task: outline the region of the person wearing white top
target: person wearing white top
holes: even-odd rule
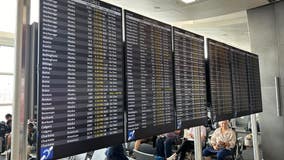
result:
[[[203,150],[203,155],[205,158],[205,160],[211,160],[211,155],[217,155],[217,160],[224,160],[226,156],[232,155],[231,149],[235,147],[236,140],[236,136],[234,131],[230,128],[229,127],[229,121],[227,120],[223,121],[220,121],[219,124],[220,127],[215,130],[211,138],[210,142],[212,146],[208,147]]]

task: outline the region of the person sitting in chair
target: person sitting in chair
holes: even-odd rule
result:
[[[117,144],[119,145],[115,145],[108,147],[106,151],[105,150],[106,160],[128,160],[127,156],[125,154],[124,149],[122,145],[123,144]]]
[[[179,148],[176,153],[175,153],[170,157],[166,160],[174,160],[179,153],[180,155],[180,156],[179,160],[184,160],[186,156],[186,152],[189,151],[193,151],[194,149],[194,127],[187,129],[184,130],[184,141]],[[206,130],[205,126],[200,126],[201,128],[201,139],[202,143],[205,143],[206,137]]]
[[[174,144],[180,133],[180,130],[175,130],[177,131],[167,133],[162,135],[159,135],[156,140],[156,154],[157,156],[165,159],[171,156],[172,154],[172,147]]]
[[[31,153],[35,153],[36,151],[36,142],[37,134],[35,124],[34,122],[29,120],[28,123],[28,141],[27,152],[27,156],[30,156]]]
[[[231,150],[234,148],[236,141],[236,135],[234,131],[230,128],[229,127],[229,121],[227,120],[223,121],[220,121],[219,124],[220,127],[215,130],[211,138],[210,142],[212,146],[208,147],[204,149],[202,154],[205,158],[205,160],[209,160],[212,158],[209,156],[213,155],[217,155],[217,160],[223,160],[228,156],[232,155],[233,154]]]

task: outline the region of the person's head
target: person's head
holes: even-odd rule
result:
[[[29,132],[33,131],[34,128],[34,124],[32,123],[28,123],[28,130]]]
[[[6,121],[11,120],[12,120],[12,115],[8,113],[8,114],[5,115],[5,117]]]
[[[227,120],[222,121],[218,122],[218,123],[220,127],[220,128],[225,129],[229,128],[229,121]]]

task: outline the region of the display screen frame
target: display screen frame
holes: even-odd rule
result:
[[[177,27],[173,27],[173,47],[174,57],[173,59],[174,63],[174,67],[175,89],[175,98],[176,114],[178,114],[176,100],[177,102],[177,87],[176,72],[177,72],[176,68],[178,64],[176,64],[177,53],[176,48],[176,32],[179,32],[184,38],[188,38],[187,40],[197,39],[199,41],[203,41],[203,43],[201,47],[203,48],[203,57],[201,60],[199,57],[195,57],[195,59],[190,59],[192,60],[188,63],[192,63],[188,65],[189,66],[193,67],[192,66],[191,64],[194,63],[198,63],[202,62],[203,64],[204,87],[203,89],[205,92],[204,97],[204,111],[207,113],[200,118],[193,118],[189,120],[183,120],[180,122],[176,122],[176,129],[181,129],[193,127],[203,125],[207,125],[208,121],[207,112],[207,88],[206,83],[207,85],[206,74],[206,70],[205,51],[205,41],[204,36],[199,35],[194,33]],[[193,107],[196,104],[192,104]],[[191,114],[195,114],[194,112]],[[178,115],[175,116],[178,117]]]
[[[211,118],[213,122],[216,122],[224,120],[228,120],[236,116],[234,114],[233,103],[232,80],[231,61],[230,49],[232,47],[226,44],[209,38],[207,38],[207,50],[208,54],[207,63],[207,77],[208,81],[207,85],[208,89],[208,94],[210,94],[210,96],[208,96],[208,106],[211,114]],[[225,102],[229,104],[230,106],[228,111],[229,113],[224,114],[222,108],[218,106],[214,106],[212,105],[219,101],[212,97],[217,96],[215,97],[222,95],[222,93],[224,97],[224,92],[222,91],[214,91],[215,93],[213,93],[213,85],[214,87],[219,84],[216,84],[221,82],[212,83],[212,81],[213,77],[217,79],[216,75],[213,76],[211,72],[212,72],[213,69],[218,69],[213,65],[215,64],[211,64],[211,58],[210,47],[211,43],[217,45],[225,50],[227,50],[227,53],[226,53],[228,57],[226,59],[223,57],[220,59],[220,55],[217,59],[222,61],[223,60],[227,60],[228,65],[227,63],[228,71],[227,80],[222,79],[222,81],[226,81],[227,85],[228,93],[229,98]],[[224,72],[220,70],[220,73],[224,74]],[[219,94],[215,94],[217,93],[221,93]]]
[[[126,89],[126,108],[127,106],[126,112],[127,118],[126,116],[127,121],[126,128],[126,140],[127,142],[134,141],[134,140],[146,138],[169,132],[173,132],[175,129],[175,123],[176,119],[174,113],[173,121],[171,124],[167,125],[161,125],[153,127],[153,126],[145,128],[141,128],[141,126],[139,126],[139,128],[135,130],[131,130],[128,128],[130,128],[128,124],[129,102],[127,97],[128,95],[128,90]],[[125,46],[125,66],[127,69],[127,48],[128,50],[127,43],[128,42],[127,35],[127,14],[138,17],[142,20],[144,20],[148,22],[149,23],[153,23],[156,25],[161,25],[167,27],[169,27],[171,31],[171,40],[169,45],[172,55],[172,26],[168,24],[159,21],[142,15],[136,13],[128,10],[124,10],[124,20]],[[173,97],[172,98],[174,103],[174,88],[172,88],[172,93]],[[172,111],[175,112],[175,107],[173,103],[173,107]],[[127,82],[127,71],[125,71],[126,72],[125,74],[126,80]],[[175,76],[173,74],[173,69],[171,71],[171,76]],[[127,89],[128,84],[126,81],[126,87]],[[171,64],[173,68],[173,63],[173,61]],[[174,78],[173,80],[172,84],[173,82],[174,84]]]
[[[41,105],[42,93],[42,63],[41,61],[42,57],[41,50],[42,52],[43,40],[43,4],[45,0],[40,0],[39,5],[40,10],[39,21],[39,26],[38,45],[39,47],[38,52],[37,67],[37,95],[38,113],[37,120],[38,124],[37,131],[38,134],[37,139],[37,157],[41,159],[44,155],[46,159],[55,159],[62,158],[94,150],[106,147],[117,144],[122,144],[125,140],[125,133],[124,127],[125,118],[123,114],[122,117],[123,128],[121,133],[105,136],[90,139],[62,145],[59,146],[41,147],[41,129],[43,126],[41,118],[42,114],[42,109]],[[122,56],[121,65],[122,73],[124,73],[124,66],[123,33],[123,25],[122,21],[123,17],[122,8],[99,0],[87,1],[89,0],[78,0],[83,1],[87,4],[90,4],[104,8],[105,7],[109,9],[113,9],[120,13],[120,17],[121,47],[121,52]],[[122,84],[122,111],[122,115],[125,111],[124,110],[125,102],[124,98],[125,90],[124,86],[125,86],[124,76],[123,75]],[[77,2],[76,0],[72,2]]]

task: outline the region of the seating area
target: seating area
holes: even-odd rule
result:
[[[129,154],[128,156],[134,159],[139,160],[155,160],[155,149],[151,143],[142,143],[140,148],[137,150],[133,149],[134,145],[134,142],[130,142],[128,145],[128,149],[127,149]],[[247,148],[247,150],[244,150],[244,142],[245,134],[236,132],[237,138],[235,147],[233,149],[233,155],[231,156],[226,157],[226,160],[249,160],[253,159],[253,153],[252,148]],[[193,160],[194,158],[194,150],[188,150],[188,152],[186,154],[186,160]],[[176,152],[176,149],[179,148],[180,144],[175,144],[173,148],[173,152]],[[207,143],[210,138],[213,131],[210,131],[209,136],[207,137],[208,141],[207,139]],[[207,146],[211,145],[208,143],[205,144],[207,145],[203,147],[203,149]],[[213,160],[216,159],[216,155],[212,157]],[[243,153],[245,152],[246,157],[243,156]],[[178,155],[176,159],[180,159]]]
[[[129,157],[129,160],[155,160],[154,158],[154,154],[155,150],[152,146],[152,144],[145,144],[143,143],[139,151],[135,150],[133,150],[132,156]],[[251,147],[242,148],[244,147],[241,145],[238,146],[241,148],[237,148],[237,150],[235,155],[235,159],[238,160],[253,160],[253,151]],[[101,160],[104,155],[105,149],[102,149],[102,151],[99,150],[94,153],[91,160]],[[194,160],[194,153],[187,153],[186,156],[186,160]],[[243,140],[245,135],[243,133],[240,137],[239,135],[239,141],[238,139],[239,144],[243,143],[242,140]],[[82,160],[83,155],[79,155],[73,160]],[[5,156],[0,156],[0,160],[6,160]],[[68,160],[66,157],[64,160]]]
[[[152,160],[156,157],[152,154],[150,154],[139,151],[134,149],[133,152],[133,157],[137,160]]]
[[[154,138],[147,138],[149,139],[140,144],[140,146],[138,150],[134,149],[135,144],[135,141],[129,142],[123,146],[129,159],[140,160],[157,160],[155,143],[153,144],[156,139]],[[244,148],[244,141],[245,137],[248,133],[249,132],[246,133],[240,132],[233,129],[236,134],[237,139],[236,140],[236,144],[233,150],[234,155],[226,157],[226,160],[252,160],[253,158],[253,153],[252,148]],[[206,128],[206,142],[203,147],[203,149],[207,146],[211,145],[210,144],[210,139],[216,127],[211,127],[215,125]],[[185,135],[183,132],[179,135],[184,135],[176,140],[179,142],[175,142],[172,148],[173,153],[175,153],[182,143],[182,140],[185,140]],[[194,160],[194,150],[190,149],[186,152],[186,156],[185,160]],[[9,151],[4,153],[0,156],[0,160],[7,160],[8,155]],[[91,155],[92,160],[94,159],[96,160],[95,156]],[[104,152],[100,153],[104,158]],[[180,156],[179,155],[175,158],[178,160]],[[212,159],[216,159],[216,156],[213,156]],[[3,143],[0,143],[0,149],[2,144]],[[31,156],[31,158],[36,158]],[[76,158],[74,160],[80,159]]]

